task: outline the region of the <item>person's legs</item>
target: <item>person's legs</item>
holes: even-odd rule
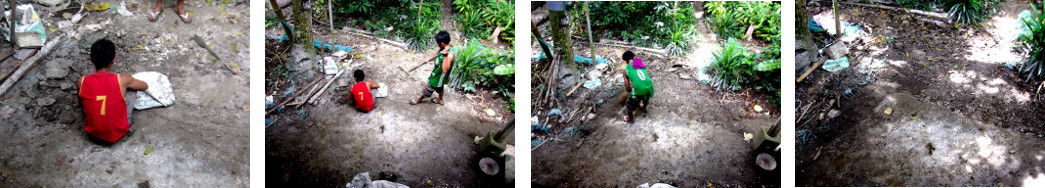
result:
[[[127,115],[128,123],[129,125],[133,123],[133,119],[132,114],[136,101],[137,97],[137,92],[139,91],[134,91],[128,90],[127,92],[126,90],[124,97],[125,101],[127,104]]]
[[[438,104],[443,105],[444,100],[443,102],[444,91],[443,88],[445,87],[438,87],[440,88],[435,88],[435,91],[437,91],[439,95],[439,97],[437,101],[432,101]]]
[[[624,121],[629,122],[633,122],[634,120],[633,118],[634,112],[639,105],[639,98],[637,98],[637,96],[632,95],[627,98],[626,103],[626,108],[624,117]]]
[[[148,19],[151,21],[156,21],[158,18],[162,10],[162,0],[157,0],[155,9],[148,15]]]
[[[432,93],[436,91],[436,88],[429,86],[431,85],[425,84],[422,94],[420,97],[410,102],[411,105],[415,105],[420,103],[426,98],[432,95]]]
[[[191,23],[192,20],[191,19],[190,15],[184,10],[183,6],[184,0],[179,0],[177,4],[176,10],[178,13],[180,18],[186,23]]]

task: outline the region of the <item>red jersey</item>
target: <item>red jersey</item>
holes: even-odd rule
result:
[[[127,106],[119,83],[119,75],[106,72],[99,72],[82,77],[78,98],[83,105],[86,116],[84,123],[84,129],[90,134],[103,140],[114,142],[118,140],[128,132],[129,128],[129,124],[127,114]]]
[[[374,106],[374,102],[373,97],[370,91],[370,89],[365,82],[358,82],[352,86],[350,91],[353,98],[355,102],[355,108],[367,112],[371,110]]]

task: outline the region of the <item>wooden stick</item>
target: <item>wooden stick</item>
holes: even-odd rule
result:
[[[945,13],[930,12],[926,11],[911,9],[900,8],[881,5],[875,5],[859,3],[845,2],[836,2],[839,4],[867,7],[884,9],[898,11],[902,11],[918,15],[939,19],[943,20],[947,20],[947,14]],[[827,1],[814,0],[815,2],[828,3]]]
[[[662,56],[666,56],[666,51],[657,49],[646,48],[642,47],[625,45],[614,44],[596,43],[594,44],[599,45],[624,48],[632,49],[635,49],[648,52],[648,53],[652,53],[655,55]],[[575,42],[580,43],[589,43],[587,42],[579,41],[575,41]],[[580,39],[584,39],[579,37],[573,36]]]
[[[64,38],[64,36],[60,35],[54,38],[50,41],[36,54],[26,60],[29,64],[24,65],[19,67],[9,78],[13,78],[14,79],[5,80],[1,86],[0,84],[0,95],[3,95],[9,89],[27,72],[40,60],[49,54]]]
[[[192,40],[207,51],[217,59],[215,60],[221,60],[221,57],[218,56],[217,53],[210,49],[202,37],[198,35],[194,35],[192,38]]]
[[[566,96],[567,97],[571,96],[572,93],[581,86],[584,82],[578,82],[578,84],[569,91]]]
[[[1,67],[4,63],[4,61],[1,61],[11,56],[14,54],[15,50],[13,47],[9,52],[5,53],[2,55],[0,55],[0,65]],[[1,79],[0,81],[2,81]]]
[[[6,74],[1,78],[0,77],[0,82],[2,82],[4,81],[14,73],[21,65],[25,63],[28,58],[26,60],[22,60],[20,63],[15,66],[16,69]],[[29,56],[32,56],[36,54],[39,50],[37,49],[31,52]]]
[[[824,56],[821,60],[812,67],[810,68],[796,80],[796,83],[800,83],[802,81],[815,70],[827,60],[826,56],[825,58]]]
[[[308,88],[311,87],[320,81],[324,77],[318,77],[315,79],[309,84],[305,87],[304,87],[300,90],[297,91],[292,95],[287,98],[286,98],[272,109],[268,110],[266,113],[266,115],[285,105],[299,95],[303,93],[303,92],[307,90],[304,88]]]
[[[348,69],[343,69],[340,71],[331,79],[315,94],[308,100],[307,99],[307,103],[314,103],[315,99],[316,99],[323,94],[328,87],[336,80],[340,78],[340,76]]]

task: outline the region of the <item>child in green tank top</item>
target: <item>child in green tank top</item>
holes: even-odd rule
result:
[[[625,67],[624,76],[625,88],[628,93],[628,97],[625,102],[627,107],[626,113],[623,118],[623,120],[630,123],[635,121],[634,120],[633,116],[636,109],[641,106],[644,112],[649,100],[654,94],[654,90],[652,80],[641,59],[634,58],[634,53],[630,51],[626,51],[622,56],[623,60],[628,63]]]
[[[421,103],[425,98],[429,97],[434,93],[438,93],[439,97],[436,99],[432,99],[431,102],[438,104],[443,105],[443,94],[444,92],[443,87],[449,80],[449,75],[455,56],[457,49],[450,44],[450,37],[447,31],[440,31],[435,37],[440,49],[439,53],[426,61],[430,61],[435,58],[433,70],[428,80],[427,84],[425,84],[422,96],[414,100],[410,101],[411,106]]]

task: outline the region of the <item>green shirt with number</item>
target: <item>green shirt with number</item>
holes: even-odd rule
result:
[[[631,84],[632,88],[630,92],[632,96],[648,96],[652,97],[654,93],[653,85],[651,80],[646,69],[635,69],[631,62],[626,67],[627,75]]]
[[[442,87],[449,81],[448,75],[452,69],[452,63],[451,65],[451,69],[447,70],[447,74],[443,74],[442,69],[442,64],[445,56],[448,56],[444,54],[439,54],[436,59],[434,68],[432,73],[429,78],[429,84],[433,87],[437,88]],[[448,52],[452,54],[456,54],[458,48],[451,48]]]

